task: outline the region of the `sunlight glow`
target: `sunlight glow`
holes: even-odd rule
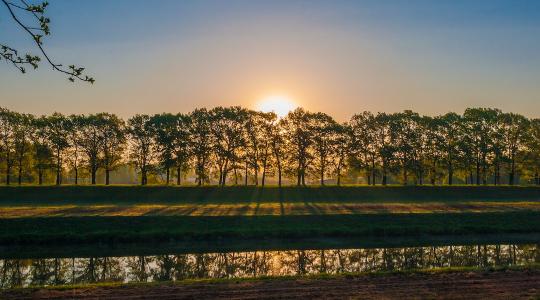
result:
[[[273,112],[280,118],[282,118],[288,114],[288,112],[294,110],[297,106],[289,97],[281,95],[274,95],[270,96],[262,98],[264,99],[259,100],[256,106],[257,110],[265,112]]]

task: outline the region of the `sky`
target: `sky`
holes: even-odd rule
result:
[[[366,110],[374,112],[395,112],[411,109],[422,114],[435,115],[452,111],[461,112],[468,107],[494,107],[532,117],[540,117],[540,0],[443,0],[271,1],[261,0],[237,1],[217,0],[213,1],[49,0],[48,15],[51,19],[52,35],[44,39],[49,56],[61,63],[82,65],[96,80],[96,84],[70,83],[64,75],[52,71],[44,62],[37,71],[20,74],[10,65],[0,60],[0,106],[32,114],[112,112],[126,118],[138,113],[190,112],[193,108],[238,105],[256,109],[258,100],[273,95],[284,95],[309,111],[324,111],[339,120],[348,120],[352,114]],[[5,8],[0,6],[0,43],[37,53],[28,37],[10,19]]]

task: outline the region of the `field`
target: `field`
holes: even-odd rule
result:
[[[453,187],[353,187],[285,188],[269,187],[264,189],[252,187],[188,187],[78,186],[46,187],[0,187],[0,245],[26,244],[61,244],[72,243],[169,241],[221,239],[291,239],[341,237],[395,237],[428,235],[533,234],[540,233],[540,188],[532,187],[457,186]]]

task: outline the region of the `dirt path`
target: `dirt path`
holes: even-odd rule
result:
[[[36,206],[22,206],[0,207],[0,218],[49,217],[108,216],[202,216],[273,215],[302,215],[357,214],[400,213],[461,213],[484,212],[540,211],[540,202],[467,202],[445,203],[330,203],[307,202],[303,203],[275,203],[223,204],[194,204],[172,205],[94,205]]]
[[[524,270],[522,271],[503,271],[487,273],[471,272],[461,272],[430,274],[395,275],[373,276],[351,276],[347,278],[321,279],[265,280],[246,282],[175,284],[148,286],[131,286],[82,288],[71,290],[26,290],[5,292],[0,296],[7,299],[211,299],[215,298],[226,299],[246,299],[313,298],[337,299],[350,298],[373,299],[426,299],[534,299],[540,296],[540,270]]]

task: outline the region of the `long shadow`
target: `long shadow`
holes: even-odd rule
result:
[[[256,202],[256,206],[253,215],[258,215],[260,207],[261,195],[264,188],[257,188],[259,187],[255,188],[251,195],[251,199],[249,203],[248,204],[248,208],[250,203],[255,201]]]
[[[279,198],[280,208],[280,212],[281,216],[283,216],[285,215],[284,206],[283,201],[284,203],[284,198],[283,191],[282,187],[279,187]]]

